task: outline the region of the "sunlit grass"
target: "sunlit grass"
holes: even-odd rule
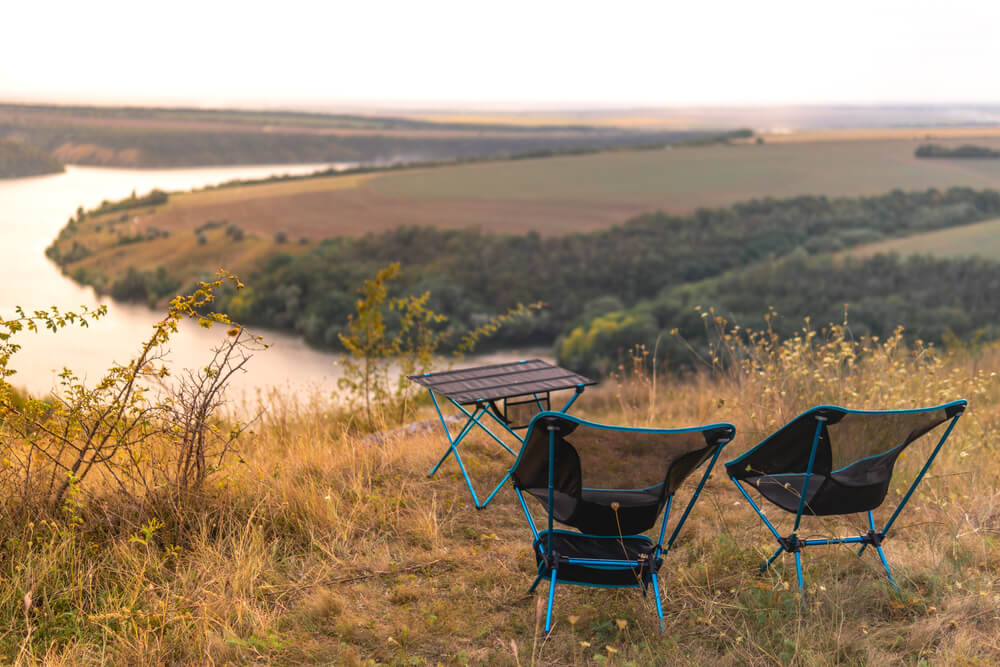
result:
[[[785,421],[817,402],[859,408],[913,407],[965,396],[971,406],[884,546],[902,592],[892,592],[875,557],[835,547],[806,552],[807,603],[800,605],[790,558],[762,576],[756,570],[771,546],[766,531],[719,468],[712,477],[662,575],[665,632],[660,634],[652,600],[633,590],[611,591],[564,586],[557,590],[553,633],[546,637],[539,630],[540,597],[525,593],[535,571],[528,530],[511,493],[502,492],[486,511],[476,513],[453,460],[431,479],[425,473],[444,451],[444,436],[433,430],[375,440],[349,430],[347,419],[305,396],[266,398],[267,412],[234,461],[176,513],[156,508],[137,516],[112,496],[79,510],[84,523],[73,529],[61,518],[30,523],[0,515],[0,616],[0,660],[62,664],[248,663],[433,664],[669,664],[990,663],[1000,658],[1000,552],[997,444],[1000,433],[1000,353],[990,348],[948,357],[901,340],[854,342],[843,328],[781,342],[759,335],[733,364],[687,378],[636,376],[588,391],[576,405],[578,414],[607,422],[680,426],[723,420],[737,424],[738,438],[723,455],[731,459]],[[512,459],[486,438],[471,438],[465,457],[479,487],[499,478]],[[806,519],[804,534],[843,534],[858,520]],[[913,475],[930,443],[920,442],[898,463],[899,480]],[[900,496],[902,482],[890,489],[890,502]],[[717,349],[738,349],[737,337]]]

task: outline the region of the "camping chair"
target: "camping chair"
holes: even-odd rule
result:
[[[640,587],[645,591],[651,582],[661,629],[663,616],[657,580],[663,554],[671,547],[705,483],[724,445],[733,439],[735,427],[728,423],[681,429],[632,428],[601,425],[558,412],[544,411],[533,417],[517,459],[510,472],[516,494],[531,528],[538,573],[528,592],[533,591],[544,577],[549,579],[545,632],[550,632],[555,585],[561,583],[613,588]],[[664,538],[674,493],[687,476],[709,459],[704,474],[665,546]],[[545,508],[547,528],[539,531],[526,503],[524,493],[537,498]],[[641,534],[653,528],[666,506],[657,542]],[[578,530],[572,531],[553,528],[556,521]]]
[[[825,405],[812,408],[799,416],[741,456],[725,464],[728,474],[778,542],[777,551],[760,567],[763,573],[784,551],[794,554],[800,592],[804,590],[801,557],[802,548],[819,545],[860,544],[859,557],[869,545],[874,547],[892,586],[896,586],[882,547],[882,543],[899,514],[924,476],[967,406],[965,399],[923,409],[867,411]],[[902,499],[881,529],[877,530],[873,513],[885,500],[896,460],[908,445],[948,421],[938,442]],[[801,539],[797,534],[803,516],[846,515],[867,512],[867,533],[857,536],[831,538]],[[795,516],[792,532],[785,537],[780,533],[744,488],[744,483],[755,488],[763,498]]]

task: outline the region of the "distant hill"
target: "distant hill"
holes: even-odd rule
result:
[[[0,139],[0,178],[13,178],[60,172],[64,171],[64,167],[58,160],[35,148],[13,141]]]
[[[519,125],[511,123],[441,122],[390,117],[294,112],[0,104],[0,139],[14,137],[66,163],[124,167],[168,167],[237,164],[340,163],[386,163],[494,157],[619,147],[653,146],[703,140],[716,142],[719,130],[652,130],[566,123],[554,125]]]

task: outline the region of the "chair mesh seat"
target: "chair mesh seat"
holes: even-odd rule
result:
[[[515,485],[547,506],[549,492],[548,485],[549,433],[544,426],[551,424],[554,429],[553,516],[556,521],[576,528],[585,533],[612,536],[642,533],[654,526],[666,500],[692,471],[706,461],[716,449],[719,437],[732,437],[728,426],[686,432],[642,431],[635,429],[612,431],[560,416],[547,417],[528,433],[521,453],[511,472]],[[625,480],[638,484],[634,487],[621,489]]]
[[[744,479],[756,488],[765,498],[781,508],[791,513],[797,512],[804,482],[809,479],[803,511],[804,515],[823,516],[863,512],[877,508],[884,501],[889,485],[888,480],[862,485],[846,483],[852,481],[850,477],[835,472],[830,475],[814,474],[810,476],[803,474],[789,474],[751,477]]]
[[[624,538],[595,536],[555,529],[552,533],[552,548],[558,559],[558,578],[559,582],[621,587],[636,587],[656,569],[653,554],[656,546],[646,536],[633,536]],[[654,569],[634,567],[626,564],[610,565],[595,565],[571,564],[565,561],[572,559],[635,561],[645,561],[654,565]],[[548,545],[548,531],[541,531],[534,545],[536,563],[540,565],[544,559],[544,553]]]

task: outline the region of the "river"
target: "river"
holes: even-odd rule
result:
[[[162,314],[143,306],[115,302],[71,281],[43,253],[79,205],[90,210],[102,201],[126,198],[133,190],[141,195],[156,187],[167,191],[187,190],[237,179],[262,178],[273,174],[308,173],[331,165],[313,164],[143,170],[68,166],[65,173],[21,179],[0,180],[0,267],[0,317],[11,317],[16,304],[30,311],[55,306],[64,311],[107,304],[109,314],[86,329],[68,328],[55,334],[48,332],[17,334],[22,348],[9,363],[17,372],[11,383],[33,393],[44,394],[56,387],[57,375],[65,366],[94,383],[111,364],[129,362]],[[331,393],[336,387],[338,355],[314,350],[298,338],[274,332],[258,331],[272,347],[256,354],[247,365],[247,372],[232,383],[237,392],[245,395],[272,387]],[[169,343],[173,368],[197,368],[207,362],[210,349],[223,339],[222,329],[207,330],[188,325]],[[537,352],[512,351],[468,359],[469,365],[537,356]]]

